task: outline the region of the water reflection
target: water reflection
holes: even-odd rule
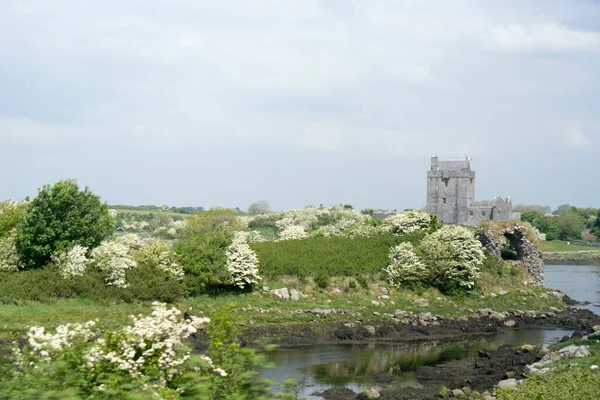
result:
[[[531,331],[510,332],[473,340],[448,343],[437,342],[414,344],[399,344],[339,345],[317,346],[278,350],[269,354],[269,359],[277,364],[277,368],[264,371],[262,375],[277,382],[282,382],[287,378],[292,378],[302,386],[301,394],[309,398],[309,394],[332,386],[347,387],[356,391],[362,391],[369,387],[381,388],[383,384],[375,382],[374,376],[378,377],[377,381],[393,381],[395,386],[421,387],[414,374],[418,367],[426,365],[436,365],[442,362],[474,356],[479,348],[496,348],[503,344],[517,345],[526,343],[542,346],[558,341],[563,335],[570,335],[572,331],[530,330]]]
[[[558,289],[565,293],[570,297],[576,300],[584,302],[590,302],[590,304],[582,306],[600,315],[600,266],[588,266],[572,265],[568,266],[562,265],[545,265],[544,281],[546,287]]]

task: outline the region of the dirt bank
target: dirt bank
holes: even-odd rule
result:
[[[456,340],[472,336],[498,333],[518,329],[531,329],[535,328],[564,329],[578,331],[589,331],[592,326],[600,324],[600,317],[587,310],[570,307],[563,311],[543,313],[523,313],[517,312],[505,313],[506,317],[501,319],[495,314],[484,316],[455,318],[429,317],[437,320],[432,322],[425,322],[417,316],[400,321],[395,319],[388,321],[366,321],[362,322],[352,321],[346,322],[275,325],[252,327],[244,327],[241,337],[242,342],[253,347],[269,344],[275,344],[281,347],[292,347],[342,343],[385,342],[407,342],[441,340]],[[200,333],[194,341],[195,347],[200,350],[206,347],[206,337]]]

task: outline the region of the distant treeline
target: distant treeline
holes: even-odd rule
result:
[[[600,221],[597,208],[582,208],[564,204],[550,214],[550,207],[535,205],[517,205],[514,210],[520,211],[522,220],[530,223],[541,232],[546,234],[546,240],[580,240],[582,239],[595,241],[600,235]]]
[[[173,207],[150,205],[141,205],[137,206],[125,205],[109,205],[109,208],[113,209],[122,210],[130,210],[153,211],[167,211],[177,213],[187,214],[191,214],[197,212],[205,211],[205,207],[194,207],[190,206],[180,207]]]

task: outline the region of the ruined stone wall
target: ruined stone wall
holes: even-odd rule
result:
[[[482,224],[476,232],[476,236],[489,253],[501,260],[502,242],[502,237],[504,237],[509,241],[511,246],[517,253],[517,259],[514,263],[526,270],[532,277],[535,284],[543,287],[544,275],[544,265],[539,248],[536,243],[534,234],[524,225],[516,221],[507,221],[503,222],[491,222]]]

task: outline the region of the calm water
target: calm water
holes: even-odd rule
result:
[[[473,356],[478,348],[494,348],[504,344],[518,345],[527,343],[542,346],[547,346],[558,341],[565,335],[570,335],[573,331],[553,330],[528,330],[504,333],[468,341],[445,343],[395,344],[339,345],[317,346],[278,350],[269,354],[269,359],[277,364],[277,368],[264,371],[262,375],[277,382],[282,382],[287,378],[291,378],[301,385],[301,395],[310,399],[321,399],[310,394],[332,387],[346,387],[356,391],[361,391],[370,387],[381,388],[382,384],[373,381],[373,374],[392,375],[396,381],[394,385],[421,387],[415,376],[416,368],[425,365],[434,365],[447,361]],[[547,287],[559,289],[574,299],[581,301],[589,301],[589,305],[582,306],[600,314],[600,266],[545,266],[545,283]]]
[[[570,297],[576,300],[584,302],[590,302],[590,304],[582,306],[589,309],[597,314],[600,314],[600,266],[577,266],[549,265],[545,267],[545,274],[544,279],[546,287],[558,289],[565,293]]]
[[[394,386],[408,386],[417,387],[421,386],[415,377],[415,372],[418,367],[425,365],[437,365],[441,362],[474,356],[478,348],[496,348],[504,343],[517,345],[526,343],[545,346],[558,341],[565,335],[570,335],[573,331],[553,330],[531,330],[505,333],[469,341],[445,343],[396,344],[340,345],[316,346],[278,350],[269,354],[269,359],[276,363],[277,368],[264,371],[262,376],[281,383],[287,378],[293,379],[302,386],[301,395],[310,399],[320,399],[310,394],[332,387],[346,387],[356,391],[361,391],[371,387],[379,388],[383,386],[372,380],[374,374],[392,375],[395,380]]]

